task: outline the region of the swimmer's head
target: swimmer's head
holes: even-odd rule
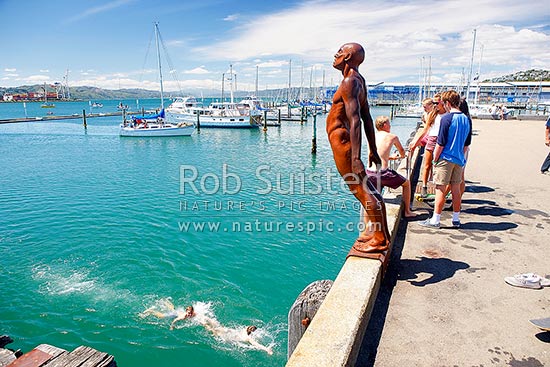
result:
[[[253,325],[251,325],[246,328],[247,335],[249,335],[256,330],[257,330],[257,327]]]
[[[186,307],[186,315],[189,316],[189,317],[194,315],[194,310],[193,306],[190,306]]]

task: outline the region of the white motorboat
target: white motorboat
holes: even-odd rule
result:
[[[260,108],[259,100],[255,99],[247,98],[238,103],[233,102],[233,88],[231,91],[231,102],[213,102],[207,107],[202,107],[200,103],[193,97],[178,97],[174,101],[166,110],[166,118],[170,121],[177,123],[198,123],[201,128],[256,128],[261,126],[262,118],[262,111]]]

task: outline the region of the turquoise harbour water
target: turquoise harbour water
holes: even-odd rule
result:
[[[314,280],[335,278],[357,233],[357,205],[337,175],[326,137],[324,115],[317,119],[317,156],[311,156],[312,119],[305,124],[284,121],[282,127],[256,130],[204,129],[190,137],[166,138],[122,138],[118,136],[119,117],[89,118],[87,131],[79,119],[0,125],[0,295],[0,333],[9,334],[15,341],[10,347],[27,351],[44,342],[69,350],[83,344],[114,355],[119,366],[283,366],[286,360],[287,312],[301,290]],[[139,317],[139,313],[168,296],[177,307],[192,304],[201,312],[206,312],[225,326],[238,329],[250,324],[258,325],[257,339],[274,350],[272,357],[238,342],[216,338],[195,322],[185,320],[169,331],[169,320]],[[87,102],[57,103],[56,115],[90,112]],[[405,119],[392,122],[392,127],[404,143],[416,124],[416,119]],[[0,118],[24,116],[22,104],[0,104]],[[102,101],[105,106],[92,112],[113,112],[119,101]],[[45,115],[38,107],[27,105],[28,116]],[[375,107],[372,115],[389,114],[389,110]]]

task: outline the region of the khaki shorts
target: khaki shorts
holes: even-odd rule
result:
[[[445,160],[441,160],[436,163],[433,167],[433,177],[435,185],[440,185],[457,184],[462,182],[462,177],[463,167],[459,165]]]

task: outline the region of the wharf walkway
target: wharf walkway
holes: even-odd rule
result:
[[[415,220],[400,222],[387,272],[382,282],[370,321],[355,366],[526,366],[550,366],[550,332],[543,332],[529,323],[529,319],[550,317],[550,286],[539,290],[513,287],[504,282],[504,277],[520,273],[533,272],[543,276],[550,274],[550,175],[541,175],[540,167],[549,150],[544,144],[544,121],[511,121],[473,120],[474,133],[469,160],[465,173],[467,185],[461,214],[462,228],[451,228],[451,211],[443,211],[442,228],[438,230],[421,227]],[[412,206],[420,211],[426,205],[415,201]]]

